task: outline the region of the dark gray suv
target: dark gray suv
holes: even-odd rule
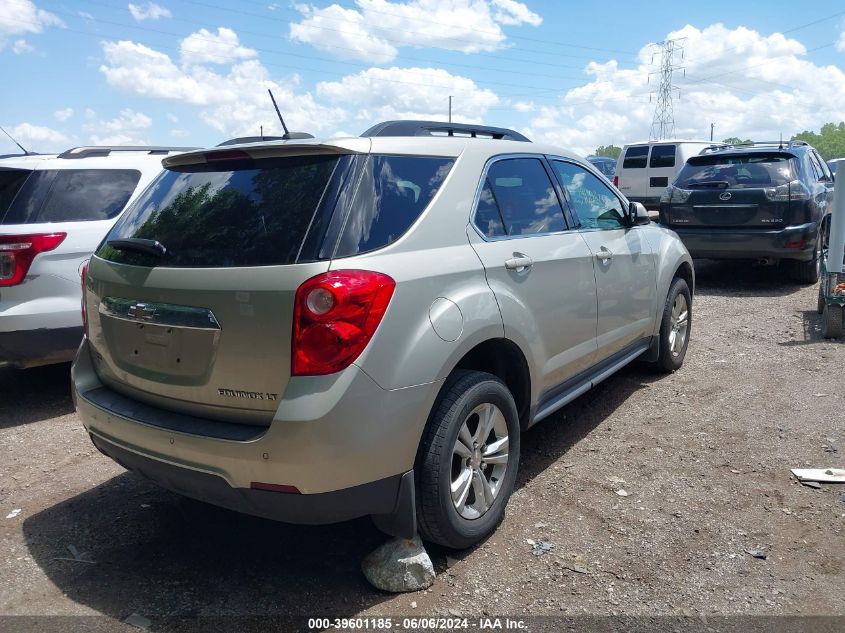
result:
[[[700,155],[690,158],[660,199],[660,222],[676,231],[693,257],[720,259],[746,259],[773,262],[789,260],[796,281],[807,284],[818,282],[822,241],[833,198],[833,176],[828,166],[811,146],[801,140],[785,143],[755,143],[741,146],[717,145],[704,149]]]

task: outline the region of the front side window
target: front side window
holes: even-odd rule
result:
[[[488,237],[507,236],[524,236],[559,232],[567,229],[562,210],[556,192],[542,161],[536,158],[516,158],[496,161],[489,167],[475,216],[475,225]]]
[[[656,145],[652,147],[649,165],[652,168],[659,168],[674,167],[675,165],[676,153],[676,145]]]
[[[36,170],[18,192],[3,220],[2,224],[28,224],[109,220],[120,214],[137,186],[141,173],[137,170],[109,169],[68,169],[64,170]]]
[[[633,169],[646,168],[649,150],[649,146],[632,146],[627,149],[623,161],[623,169]]]
[[[622,201],[600,180],[588,171],[577,165],[562,161],[552,161],[554,168],[562,184],[569,194],[572,207],[580,219],[583,228],[608,230],[613,229],[626,228],[626,221]]]

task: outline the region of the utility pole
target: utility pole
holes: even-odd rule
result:
[[[685,71],[683,66],[678,65],[677,60],[683,61],[684,38],[679,39],[667,40],[656,45],[660,52],[659,70],[651,74],[659,74],[659,82],[656,94],[656,104],[649,138],[658,140],[673,137],[675,133],[674,128],[673,101],[676,90],[679,96],[679,89],[673,86],[673,80],[674,72],[681,70]]]
[[[714,138],[714,130],[715,124],[714,122],[710,124],[710,141],[712,142]]]
[[[451,94],[448,98],[449,102],[448,111],[448,122],[451,123],[452,121],[452,98]]]

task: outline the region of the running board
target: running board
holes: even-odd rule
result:
[[[651,339],[646,339],[641,341],[608,364],[603,362],[595,372],[586,376],[539,406],[529,426],[534,424],[551,415],[573,400],[582,395],[647,351],[651,344]]]

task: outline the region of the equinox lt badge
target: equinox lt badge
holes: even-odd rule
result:
[[[226,388],[218,388],[218,395],[225,397],[242,398],[246,399],[259,400],[276,401],[278,397],[277,393],[257,392],[230,389]]]

